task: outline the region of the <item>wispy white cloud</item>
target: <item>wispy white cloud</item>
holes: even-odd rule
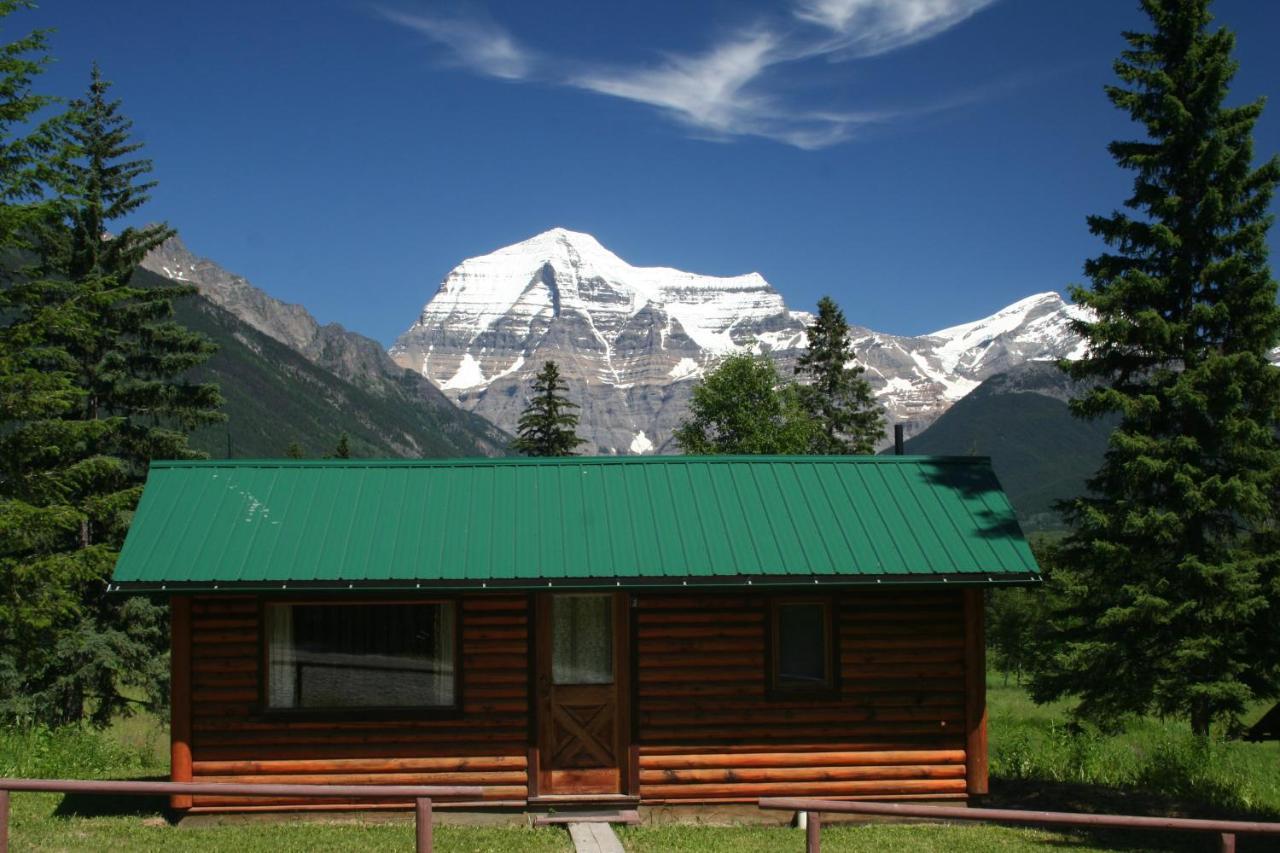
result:
[[[882,113],[850,113],[794,109],[778,96],[767,93],[758,83],[772,66],[793,60],[792,49],[776,31],[757,28],[738,32],[698,55],[670,55],[654,66],[639,68],[595,68],[569,77],[567,82],[580,88],[653,106],[693,130],[699,136],[716,139],[750,135],[774,139],[805,149],[825,147],[848,138],[857,126],[887,119]]]
[[[883,54],[928,39],[949,29],[991,4],[996,0],[798,0],[792,12],[798,20],[829,30],[836,38],[822,46],[823,50],[843,59],[862,58]]]
[[[410,28],[447,47],[453,60],[479,73],[510,80],[533,79],[570,86],[651,106],[688,128],[697,137],[722,140],[746,136],[765,137],[807,150],[825,147],[853,138],[861,128],[908,115],[906,110],[843,110],[797,105],[771,85],[783,66],[823,57],[833,63],[880,55],[940,34],[997,0],[795,0],[788,17],[763,21],[731,31],[699,53],[669,53],[647,65],[618,66],[561,59],[544,60],[495,23],[476,17],[440,17],[381,10],[386,19]]]
[[[450,49],[453,59],[471,69],[485,75],[512,80],[526,79],[530,75],[535,64],[534,54],[523,47],[506,31],[491,21],[473,17],[454,16],[450,17],[401,12],[381,7],[378,12],[388,20],[420,33],[429,39]]]

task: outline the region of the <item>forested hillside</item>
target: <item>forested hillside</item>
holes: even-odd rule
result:
[[[223,396],[227,422],[203,427],[192,434],[191,445],[217,458],[279,457],[295,442],[307,457],[332,455],[342,434],[348,434],[352,457],[411,457],[501,455],[509,439],[481,417],[451,408],[431,408],[416,400],[409,376],[403,391],[367,385],[360,387],[315,364],[283,344],[267,336],[198,295],[176,302],[177,319],[186,327],[206,334],[219,345],[214,356],[191,373],[191,380],[217,382]],[[157,284],[165,279],[141,268],[134,275],[140,285]]]
[[[1073,417],[1067,406],[1070,384],[1053,363],[1026,363],[1013,371],[990,378],[942,415],[928,430],[906,442],[907,453],[988,456],[1025,529],[1044,530],[1060,528],[1063,522],[1054,508],[1056,502],[1083,494],[1086,480],[1099,467],[1114,420],[1087,421]]]

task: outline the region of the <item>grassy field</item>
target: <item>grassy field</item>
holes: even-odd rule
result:
[[[1179,721],[1139,720],[1122,736],[1106,736],[1068,726],[1063,706],[1034,706],[1017,686],[1001,687],[997,679],[990,692],[992,793],[990,806],[1280,820],[1280,745],[1216,741],[1199,744]],[[168,822],[160,799],[16,794],[12,801],[11,844],[14,851],[131,850],[183,850],[284,853],[316,850],[387,851],[412,849],[412,830],[407,819],[336,820],[322,823],[288,818],[277,821],[174,827]],[[942,851],[1110,851],[1217,850],[1217,840],[1207,836],[1116,833],[1063,833],[989,826],[918,826],[912,825],[827,826],[823,833],[823,849],[829,853],[881,850]],[[145,717],[118,722],[110,731],[0,731],[0,776],[136,779],[163,777],[167,771],[165,732]],[[622,828],[618,833],[628,851],[728,851],[747,853],[804,849],[801,831],[777,827],[659,826]],[[567,834],[559,828],[537,829],[437,827],[437,850],[474,853],[571,850]],[[1278,845],[1240,839],[1239,851],[1275,850]]]

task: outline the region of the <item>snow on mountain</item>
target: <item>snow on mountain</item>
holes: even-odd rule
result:
[[[581,432],[593,453],[673,452],[672,433],[686,413],[692,384],[729,352],[747,350],[772,355],[787,376],[805,342],[804,328],[813,315],[788,309],[781,297],[758,273],[729,277],[704,276],[669,268],[631,266],[589,235],[556,228],[522,242],[461,263],[447,275],[416,321],[389,350],[396,362],[427,377],[457,403],[512,432],[525,402],[529,380],[547,359],[557,361],[581,410]],[[854,327],[853,345],[892,423],[906,423],[908,434],[920,431],[987,377],[1021,363],[1079,355],[1081,342],[1068,325],[1080,312],[1053,292],[1023,299],[986,318],[911,338]],[[856,317],[856,306],[846,306],[846,313]]]
[[[1024,347],[1034,350],[1047,346],[1059,350],[1068,343],[1073,347],[1081,341],[1070,328],[1071,321],[1085,317],[1084,309],[1066,304],[1057,292],[1046,292],[1027,297],[984,319],[943,329],[926,336],[943,342],[934,350],[945,370],[952,374],[963,368],[969,370],[978,369],[984,360],[1005,354],[1012,347]]]

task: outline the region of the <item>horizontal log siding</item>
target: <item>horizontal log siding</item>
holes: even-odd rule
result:
[[[696,596],[639,595],[635,605],[637,726],[640,796],[649,803],[750,801],[762,795],[879,798],[959,798],[966,794],[964,639],[963,605],[960,592],[846,592],[835,596],[834,626],[839,634],[840,692],[831,699],[770,700],[766,695],[767,596]]]
[[[524,596],[483,596],[460,601],[463,713],[452,719],[345,721],[265,720],[257,711],[260,670],[259,603],[255,597],[194,598],[191,605],[191,744],[193,781],[325,784],[483,785],[485,802],[524,802],[527,793],[528,707],[528,607]],[[334,809],[335,802],[196,797],[192,810],[247,809],[289,806]]]

